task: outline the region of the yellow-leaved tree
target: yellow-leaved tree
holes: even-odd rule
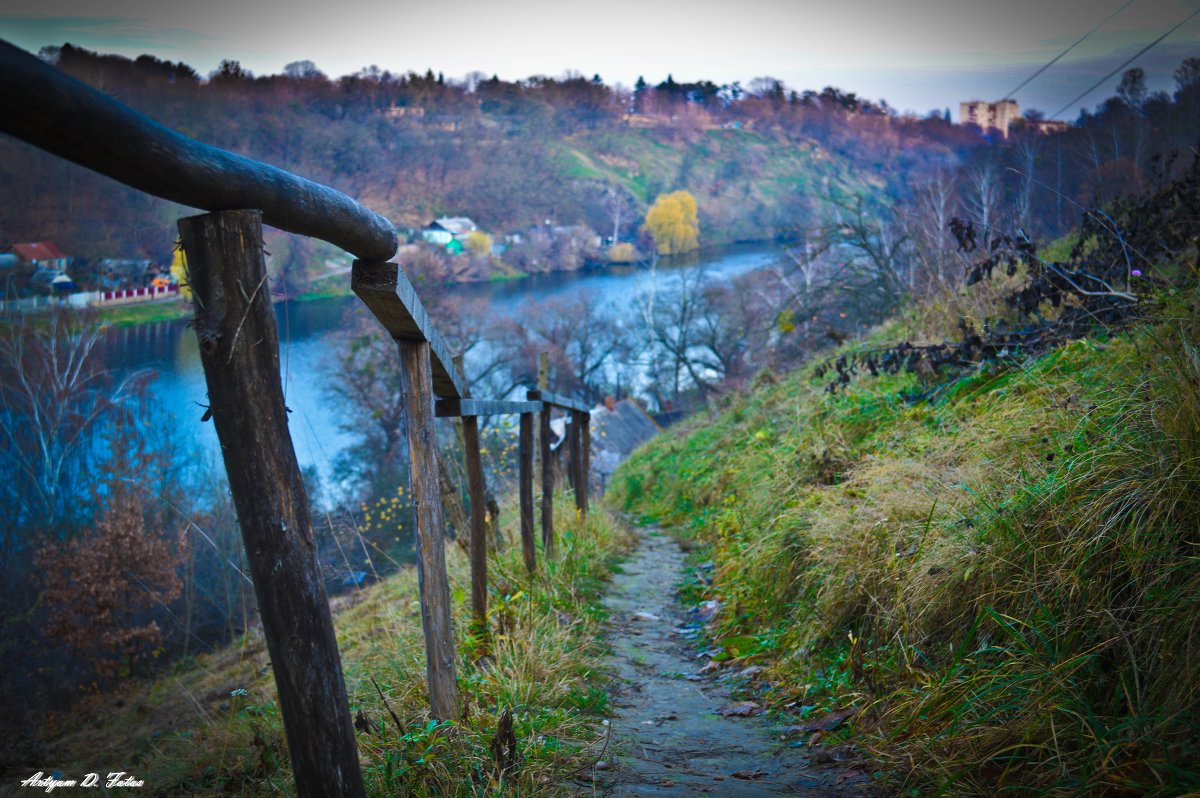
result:
[[[465,245],[466,249],[473,255],[480,256],[490,255],[492,251],[493,243],[491,236],[480,231],[472,231],[466,236]]]
[[[699,226],[696,199],[684,189],[667,194],[658,196],[648,211],[643,228],[652,236],[657,252],[661,255],[670,255],[692,251],[698,248]]]

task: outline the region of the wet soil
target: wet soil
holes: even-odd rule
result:
[[[643,529],[638,549],[616,577],[606,603],[611,613],[610,639],[613,649],[609,664],[616,674],[611,744],[605,761],[599,762],[588,793],[612,796],[682,796],[705,795],[741,797],[783,795],[856,797],[868,794],[863,773],[842,767],[814,765],[809,750],[781,740],[780,725],[760,716],[728,717],[717,713],[740,703],[730,694],[731,680],[698,673],[708,660],[698,657],[694,644],[686,638],[687,609],[679,605],[676,588],[684,576],[684,553],[672,538],[654,529]]]

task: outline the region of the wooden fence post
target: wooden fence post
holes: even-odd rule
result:
[[[444,524],[440,499],[430,346],[428,341],[398,340],[410,457],[411,494],[413,498],[416,518],[415,538],[422,619],[426,645],[427,673],[432,715],[440,721],[458,718],[457,687],[455,673],[455,646],[451,620],[450,591],[445,567]]]
[[[565,414],[567,421],[564,428],[565,437],[566,459],[565,473],[572,492],[576,490],[576,481],[578,470],[578,451],[576,437],[577,426],[576,421],[576,413],[568,410]]]
[[[589,509],[590,487],[590,468],[591,436],[590,413],[585,412],[580,415],[582,420],[581,431],[582,444],[581,463],[581,478],[582,496],[581,511],[585,517]]]
[[[470,561],[472,612],[474,621],[480,632],[486,635],[488,629],[487,618],[487,548],[486,525],[486,493],[482,466],[477,415],[460,416],[470,504],[470,522],[469,557]],[[453,363],[463,384],[467,384],[461,355],[454,358]],[[464,398],[471,396],[468,389],[464,394]]]
[[[365,795],[336,637],[320,571],[307,498],[289,432],[280,375],[277,332],[264,261],[261,212],[247,210],[218,212],[179,220],[178,225],[186,255],[196,311],[195,324],[212,413],[242,533],[276,685],[298,795],[304,798]]]
[[[540,414],[539,439],[542,468],[542,491],[541,516],[544,553],[548,559],[552,554],[554,546],[553,511],[554,469],[550,440],[551,432],[550,424],[552,408],[548,403],[544,403]],[[548,390],[548,353],[544,352],[539,355],[539,391]]]
[[[534,536],[533,475],[534,444],[533,437],[533,413],[521,413],[519,432],[519,495],[521,536],[524,561],[529,575],[536,573],[536,552]]]
[[[588,414],[580,411],[572,411],[571,463],[574,483],[574,492],[576,508],[582,516],[586,514],[586,479],[583,450],[585,437],[587,433],[585,429],[585,420]]]

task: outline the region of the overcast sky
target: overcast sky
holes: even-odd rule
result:
[[[641,75],[653,84],[672,74],[677,81],[748,82],[758,76],[774,76],[797,90],[833,85],[917,113],[950,106],[955,117],[961,99],[998,99],[1124,4],[1127,0],[836,0],[820,3],[797,0],[465,0],[452,3],[364,0],[239,1],[219,0],[4,0],[0,8],[0,37],[31,51],[68,42],[97,51],[184,61],[206,75],[227,57],[258,74],[279,73],[288,62],[308,59],[333,78],[372,64],[394,71],[439,71],[454,79],[476,70],[511,81],[537,74],[557,76],[571,70],[629,86]],[[1200,8],[1200,0],[1133,0],[1132,4],[1015,97],[1024,109],[1035,107],[1051,115],[1146,44]],[[1133,64],[1145,68],[1153,89],[1173,89],[1172,73],[1183,57],[1200,56],[1200,16],[1194,18]],[[1114,91],[1119,75],[1080,103],[1089,108]],[[1062,118],[1075,118],[1076,104]]]

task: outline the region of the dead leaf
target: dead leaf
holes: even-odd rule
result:
[[[762,707],[755,702],[748,701],[744,701],[722,707],[716,710],[718,715],[727,717],[731,716],[744,717],[752,716],[762,712]]]
[[[855,708],[849,707],[832,711],[820,717],[799,725],[788,726],[783,729],[784,733],[832,731],[858,712]]]
[[[819,718],[811,721],[807,724],[806,731],[831,731],[837,728],[845,721],[856,714],[857,710],[851,707],[834,710]]]
[[[813,747],[812,760],[814,764],[827,764],[846,761],[854,758],[854,754],[853,749],[848,746],[839,746],[827,749],[821,746]]]
[[[746,770],[738,771],[729,775],[733,778],[744,780],[754,780],[762,778],[768,774],[765,771],[758,769],[752,771]]]

